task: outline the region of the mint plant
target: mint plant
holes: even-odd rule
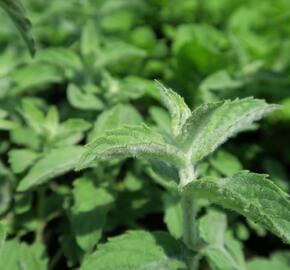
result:
[[[288,135],[290,131],[289,65],[289,1],[281,0],[252,1],[210,0],[205,1],[191,0],[176,1],[164,0],[83,0],[79,1],[41,0],[0,0],[0,252],[0,269],[23,270],[56,270],[60,269],[103,270],[143,270],[147,269],[168,270],[258,270],[290,270],[289,241],[290,236],[289,177],[290,152]],[[156,78],[179,90],[178,94],[152,79]],[[37,40],[38,48],[36,56],[33,36]],[[269,116],[261,124],[256,122],[266,115]],[[22,37],[18,39],[15,26]]]
[[[248,129],[251,124],[271,112],[277,109],[278,105],[270,105],[262,100],[251,98],[229,100],[201,105],[192,112],[178,94],[158,83],[162,99],[171,116],[171,134],[162,134],[145,125],[134,125],[108,131],[104,135],[97,138],[87,145],[78,165],[77,170],[95,166],[104,161],[129,157],[149,159],[154,164],[157,160],[175,168],[178,172],[179,181],[174,188],[181,203],[182,215],[182,240],[187,252],[183,261],[177,249],[169,258],[163,254],[155,254],[153,241],[147,246],[146,233],[131,233],[106,244],[85,260],[82,270],[97,269],[115,269],[126,264],[126,269],[145,269],[154,267],[158,269],[198,269],[198,262],[204,255],[213,265],[213,269],[245,269],[242,265],[238,265],[237,258],[229,251],[224,250],[224,216],[218,213],[213,213],[198,222],[197,217],[197,205],[200,198],[206,199],[225,208],[235,211],[256,222],[278,236],[286,243],[290,243],[290,217],[289,213],[290,205],[288,195],[268,179],[266,175],[242,171],[230,177],[220,178],[206,176],[200,177],[196,169],[200,161],[214,151],[229,138],[242,131]],[[167,242],[165,248],[178,247],[178,242],[171,244]],[[155,238],[158,243],[158,236],[150,236]],[[179,258],[177,263],[174,258]],[[136,253],[134,247],[137,247]]]

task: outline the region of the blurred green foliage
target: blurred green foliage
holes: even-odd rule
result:
[[[177,173],[173,170],[170,175],[162,174],[162,165],[152,170],[147,161],[125,160],[120,163],[113,160],[80,174],[72,171],[83,149],[78,146],[102,135],[105,131],[126,125],[144,122],[166,135],[169,129],[169,116],[160,102],[160,97],[153,80],[158,79],[181,94],[191,109],[202,103],[251,96],[282,105],[281,109],[268,117],[258,127],[253,125],[244,133],[235,138],[198,165],[198,175],[229,176],[242,169],[249,169],[255,172],[266,172],[284,191],[289,192],[290,144],[290,0],[264,0],[258,1],[242,0],[69,0],[23,0],[22,3],[32,23],[32,34],[36,42],[36,55],[32,58],[29,54],[13,24],[4,11],[0,10],[0,213],[0,269],[74,269],[80,266],[87,254],[110,236],[118,235],[129,229],[166,230],[166,226],[173,236],[180,237],[179,208],[174,194],[166,194],[159,183],[173,183]],[[227,217],[220,217],[228,222],[226,243],[234,242],[244,246],[244,252],[250,260],[243,269],[290,269],[289,253],[275,250],[285,247],[275,238],[265,232],[263,227],[225,211]],[[257,238],[268,247],[257,248],[250,246]],[[201,216],[208,205],[208,201],[200,201]],[[202,269],[217,269],[202,263]],[[252,258],[274,253],[268,258]]]

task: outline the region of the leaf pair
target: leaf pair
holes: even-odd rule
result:
[[[268,105],[265,101],[249,98],[238,100],[221,102],[210,104],[202,105],[191,113],[184,101],[177,93],[158,84],[162,99],[171,114],[171,122],[173,137],[172,142],[168,142],[164,137],[146,126],[130,126],[111,131],[89,144],[79,164],[78,169],[87,167],[96,160],[107,160],[117,156],[132,157],[143,157],[151,159],[160,159],[168,162],[180,168],[186,163],[196,162],[202,159],[212,152],[220,145],[225,142],[228,138],[245,129],[253,122],[259,119],[264,115],[276,109],[277,105]]]

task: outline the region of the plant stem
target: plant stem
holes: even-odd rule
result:
[[[195,199],[191,196],[188,194],[183,194],[181,198],[181,202],[183,215],[183,240],[187,247],[193,250],[196,250],[196,246],[198,238],[196,226],[196,216],[195,203]]]
[[[193,166],[190,161],[186,163],[186,166],[185,166],[179,170],[180,184],[181,187],[183,187],[194,180],[196,179],[195,174],[193,168]]]
[[[195,205],[196,203],[195,199],[192,195],[185,192],[181,189],[181,202],[183,218],[183,240],[186,246],[191,250],[196,251],[198,247],[198,233],[196,221],[196,209]],[[192,164],[188,163],[186,167],[181,169],[179,173],[180,177],[180,184],[182,188],[187,184],[195,180],[195,176]],[[194,258],[189,258],[188,262],[188,270],[196,270],[197,268]]]
[[[36,231],[36,241],[42,242],[43,240],[43,231],[45,226],[44,215],[44,189],[41,187],[40,187],[37,192],[37,214],[39,223],[38,227]]]

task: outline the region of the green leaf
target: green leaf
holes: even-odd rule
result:
[[[5,177],[2,175],[0,178],[0,216],[6,213],[10,207],[12,199],[12,193],[11,184],[9,180]]]
[[[256,270],[260,269],[265,270],[272,270],[276,269],[283,270],[290,270],[290,256],[289,251],[281,251],[273,254],[271,256],[268,260],[268,258],[257,257],[250,260],[247,264],[247,270]]]
[[[190,110],[184,101],[182,97],[172,90],[165,87],[160,83],[158,81],[157,85],[159,89],[162,98],[165,106],[166,106],[169,111],[171,115],[172,120],[172,127],[173,133],[176,137],[180,132],[182,127],[188,118],[191,114]]]
[[[91,251],[101,238],[103,228],[105,224],[107,214],[110,205],[113,201],[113,197],[106,188],[99,187],[89,179],[85,178],[81,178],[74,181],[73,196],[74,200],[74,204],[71,209],[71,213],[70,217],[72,229],[76,237],[77,242],[80,247],[85,251]]]
[[[226,176],[230,176],[234,174],[240,172],[238,171],[242,170],[242,165],[239,161],[238,158],[228,152],[224,151],[218,151],[214,156],[209,159],[210,164],[219,172]]]
[[[9,240],[11,241],[6,241],[2,248],[0,255],[0,270],[1,268],[5,269],[18,270],[18,261],[20,257],[19,254],[19,245],[16,240]]]
[[[47,260],[44,253],[44,248],[41,244],[35,243],[33,245],[29,246],[25,243],[21,243],[20,246],[20,251],[18,265],[19,265],[19,269],[24,270],[29,270],[33,269],[42,270],[46,270],[47,268]]]
[[[145,57],[146,56],[146,52],[145,51],[138,48],[129,44],[119,41],[115,41],[113,42],[109,42],[102,50],[99,56],[96,60],[94,64],[95,68],[103,68],[107,66],[111,66],[117,63],[120,64],[120,62],[131,59],[141,59]]]
[[[44,128],[45,128],[48,133],[49,131],[50,136],[53,137],[57,132],[59,124],[59,116],[57,108],[55,106],[51,106],[48,112],[44,121]]]
[[[76,85],[71,83],[68,87],[67,92],[67,96],[68,100],[73,107],[82,110],[92,110],[97,111],[103,109],[104,105],[101,99],[97,97],[98,96],[94,93],[88,91],[84,91],[87,89],[82,89],[82,88]]]
[[[149,112],[150,116],[157,125],[158,127],[165,131],[170,132],[171,130],[171,121],[170,117],[168,113],[165,109],[159,107],[153,106],[152,105],[149,109]]]
[[[192,73],[193,69],[198,74],[211,74],[216,71],[222,69],[226,65],[227,67],[229,58],[227,53],[228,47],[228,41],[225,34],[214,27],[206,24],[187,24],[180,24],[174,37],[173,49],[176,55],[178,65],[182,73],[185,78],[192,79]]]
[[[233,238],[230,234],[226,234],[227,222],[225,214],[215,211],[211,210],[204,216],[200,219],[199,224],[199,228],[200,236],[206,243],[204,248],[200,251],[208,260],[213,269],[224,270],[245,270],[245,263],[242,251],[238,241]]]
[[[11,130],[16,127],[17,127],[17,124],[15,122],[8,120],[4,119],[0,119],[0,130]]]
[[[31,148],[35,150],[39,148],[41,143],[41,139],[35,131],[30,128],[20,126],[11,130],[10,134],[11,140],[14,143],[19,145],[24,146]]]
[[[227,70],[222,70],[212,74],[205,79],[200,83],[198,91],[198,95],[200,96],[202,102],[206,102],[206,103],[218,101],[220,98],[229,96],[229,92],[230,93],[234,92],[232,90],[242,86],[243,84],[242,80],[235,79],[231,77]]]
[[[66,121],[62,123],[58,131],[58,136],[63,137],[63,136],[67,136],[71,133],[75,133],[87,131],[91,126],[92,125],[88,122],[82,119],[76,118],[71,118]]]
[[[266,159],[264,160],[263,161],[263,167],[266,173],[269,174],[269,175],[274,182],[286,192],[290,190],[290,184],[288,180],[287,166],[284,167],[283,163],[277,160],[271,159]]]
[[[14,173],[20,173],[26,170],[29,166],[33,164],[36,159],[37,159],[39,155],[35,152],[31,150],[27,149],[14,149],[9,152],[9,162]]]
[[[80,49],[83,56],[88,57],[92,56],[91,57],[95,56],[98,51],[99,53],[100,48],[99,47],[99,38],[97,34],[97,30],[96,28],[93,20],[89,20],[85,25],[82,31],[81,38]]]
[[[45,118],[44,114],[40,108],[35,100],[27,99],[23,99],[22,102],[22,115],[26,121],[29,126],[37,133],[41,133],[43,129],[43,124],[45,120]]]
[[[128,126],[106,132],[104,136],[98,138],[86,146],[86,149],[77,167],[77,170],[83,169],[90,166],[93,162],[109,160],[113,158],[140,157],[151,159],[160,159],[176,165],[183,164],[184,159],[182,154],[176,147],[165,142],[161,135],[155,132],[144,124],[139,126]]]
[[[67,146],[76,144],[81,141],[84,137],[84,132],[90,129],[91,125],[90,123],[82,119],[77,119],[71,118],[61,124],[55,137],[54,138],[53,142],[56,143],[53,145],[60,147],[67,145]]]
[[[123,270],[142,270],[148,269],[177,270],[186,269],[184,262],[182,260],[182,249],[180,243],[165,233],[151,233],[140,231],[132,231],[121,236],[110,239],[106,244],[100,245],[96,252],[86,258],[80,270],[116,270],[114,269]]]
[[[43,270],[47,269],[47,261],[43,253],[43,248],[39,244],[35,244],[30,246],[24,243],[20,243],[15,240],[12,240],[5,242],[2,251],[0,255],[0,269],[23,270],[33,270],[31,269]]]
[[[6,229],[4,225],[5,224],[0,223],[0,256],[1,258],[1,254],[2,248],[4,244],[6,237]]]
[[[45,182],[60,175],[64,174],[74,168],[78,162],[80,158],[83,153],[83,148],[78,146],[72,146],[68,147],[64,147],[52,150],[48,153],[42,158],[30,169],[28,173],[20,182],[17,189],[19,191],[24,191],[28,189],[44,183]]]
[[[12,94],[19,94],[29,90],[32,90],[36,88],[40,88],[48,84],[53,83],[57,83],[63,80],[63,75],[57,67],[43,63],[34,63],[29,65],[22,67],[14,71],[11,75],[11,79],[15,86],[12,90]]]
[[[37,61],[42,62],[48,63],[52,65],[57,66],[63,69],[70,68],[68,69],[79,70],[82,68],[82,63],[80,57],[72,50],[68,48],[58,47],[51,47],[53,48],[48,48],[40,50],[37,52],[36,59]]]
[[[251,98],[247,98],[243,99],[237,99],[233,101],[228,101],[202,105],[197,108],[187,120],[182,128],[181,135],[176,139],[180,141],[180,146],[192,157],[193,161],[199,161],[212,152],[229,138],[242,131],[255,121],[260,119],[266,114],[278,108],[277,105],[268,105],[265,101]]]
[[[175,195],[169,194],[171,193],[168,193],[164,194],[163,199],[165,209],[164,222],[165,222],[170,233],[172,235],[177,239],[182,237],[183,229],[183,225],[182,218],[183,220],[182,213],[182,209],[179,197]]]
[[[96,138],[104,135],[106,131],[112,130],[113,129],[120,128],[126,125],[136,125],[142,123],[142,118],[138,111],[132,106],[128,105],[125,105],[119,104],[108,110],[103,111],[98,117],[94,125],[94,127],[92,131],[89,135],[89,141],[91,141]]]
[[[264,227],[281,238],[287,243],[290,243],[290,205],[289,196],[278,187],[274,183],[267,179],[267,176],[248,172],[241,172],[231,177],[219,179],[215,178],[203,178],[197,181],[194,181],[185,187],[185,192],[189,192],[194,196],[205,198],[212,202],[239,213],[256,222],[260,223]]]
[[[7,13],[13,21],[15,25],[18,29],[22,36],[32,56],[35,52],[35,47],[34,40],[31,34],[31,23],[28,18],[27,19],[26,13],[20,1],[18,0],[0,0],[0,5]]]

